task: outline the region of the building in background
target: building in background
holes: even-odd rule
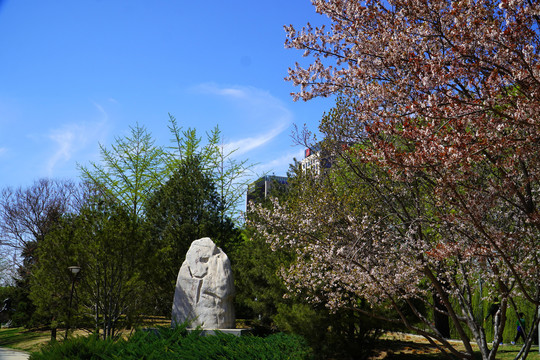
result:
[[[303,173],[309,172],[308,171],[315,175],[320,175],[322,169],[326,169],[331,167],[332,162],[332,158],[323,152],[320,144],[315,144],[315,145],[305,150],[305,158],[298,163]]]
[[[260,202],[268,197],[272,190],[275,186],[282,185],[286,186],[288,183],[288,178],[283,176],[270,175],[266,175],[258,179],[249,185],[248,186],[247,194],[246,199],[246,204],[248,204],[252,201],[256,203]]]
[[[267,175],[261,177],[255,181],[248,185],[246,200],[246,209],[248,209],[249,202],[260,203],[269,196],[274,188],[278,186],[288,186],[288,178],[284,176]],[[309,172],[315,175],[320,175],[321,171],[331,167],[334,157],[325,153],[320,143],[318,143],[305,150],[305,158],[295,164],[304,173]]]

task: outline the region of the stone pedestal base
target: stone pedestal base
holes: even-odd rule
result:
[[[194,328],[188,328],[187,330],[191,332],[192,331],[201,331],[201,336],[211,336],[216,334],[216,332],[219,332],[236,336],[242,336],[251,333],[251,329],[206,329],[198,330]]]

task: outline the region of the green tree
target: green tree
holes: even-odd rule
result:
[[[235,300],[235,308],[237,317],[247,319],[254,319],[254,325],[265,333],[276,327],[274,319],[278,312],[278,305],[285,303],[284,296],[286,288],[279,274],[281,268],[290,263],[292,255],[284,251],[272,251],[265,238],[256,233],[253,227],[248,226],[243,232],[244,241],[237,247],[233,257],[236,261],[233,267],[236,293]]]
[[[189,156],[179,163],[176,171],[168,181],[148,199],[146,206],[146,221],[148,232],[147,252],[150,256],[148,270],[148,275],[152,280],[148,282],[155,285],[152,294],[155,301],[155,306],[162,313],[168,314],[173,297],[175,284],[179,269],[192,241],[204,237],[209,237],[226,252],[231,252],[239,237],[239,233],[235,228],[233,222],[227,217],[223,217],[223,201],[216,190],[214,180],[209,172],[203,169],[200,158],[196,156]]]
[[[85,247],[79,247],[80,243],[76,237],[76,215],[66,215],[56,223],[54,228],[39,243],[36,251],[40,260],[35,267],[30,282],[30,289],[29,296],[36,309],[36,314],[42,318],[51,329],[51,339],[56,339],[57,328],[66,326],[69,314],[69,307],[70,287],[72,283],[71,273],[67,267],[80,264],[79,256],[87,251]]]
[[[163,278],[172,283],[190,243],[198,237],[211,236],[219,243],[222,237],[219,233],[229,233],[233,227],[231,219],[240,219],[239,203],[242,199],[244,188],[250,167],[245,161],[237,161],[233,156],[234,150],[228,151],[223,144],[222,136],[218,126],[207,135],[206,144],[194,129],[183,130],[172,115],[169,115],[169,130],[172,136],[170,146],[163,148],[155,145],[151,135],[144,127],[137,125],[131,128],[131,135],[121,138],[116,138],[115,144],[108,148],[100,144],[102,159],[101,164],[91,163],[90,167],[80,166],[83,177],[110,194],[130,210],[131,215],[137,218],[132,230],[135,234],[142,231],[141,225],[148,216],[158,226],[146,233],[152,237],[147,242],[149,254],[155,261],[152,267],[157,274],[162,271],[168,275],[159,279],[153,275],[147,278],[150,287],[151,278],[158,282],[157,288],[163,285]],[[177,181],[179,169],[185,169],[186,163],[198,162],[195,172],[189,181],[182,184],[178,191],[186,194],[184,198],[200,196],[208,202],[203,205],[208,210],[184,209],[184,215],[190,211],[194,214],[201,213],[216,215],[220,219],[197,218],[195,214],[190,222],[186,221],[182,227],[173,231],[174,227],[160,228],[167,219],[157,219],[155,197],[162,193]],[[157,304],[166,304],[171,290],[148,292],[156,295],[155,299]],[[207,188],[211,182],[213,193],[199,194],[190,188]],[[182,233],[191,234],[186,239],[171,241],[173,235],[162,235],[173,232],[178,236]],[[174,193],[167,195],[171,198],[182,195]],[[147,211],[146,206],[154,206],[153,210]],[[157,203],[168,202],[165,197]],[[200,180],[197,174],[205,174]],[[163,305],[157,305],[164,313]],[[168,204],[175,211],[174,204]],[[207,226],[212,223],[220,226]],[[166,238],[165,242],[161,241],[162,236]],[[172,289],[169,283],[166,289]],[[227,242],[221,244],[226,248]]]
[[[64,217],[55,228],[38,246],[39,261],[36,266],[35,274],[32,278],[30,295],[39,312],[51,319],[52,329],[62,325],[66,326],[71,317],[71,325],[77,323],[100,332],[104,338],[115,336],[120,327],[131,325],[137,318],[143,303],[144,286],[140,279],[140,271],[144,265],[144,257],[141,251],[143,242],[141,236],[134,232],[134,219],[130,211],[117,204],[109,198],[102,197],[88,203],[78,215]],[[81,267],[73,306],[69,307],[70,286],[73,279],[68,269],[73,264]]]
[[[166,177],[164,169],[163,150],[154,144],[154,139],[145,127],[138,124],[130,128],[131,135],[123,137],[117,137],[109,149],[104,144],[99,144],[102,159],[101,163],[90,162],[90,167],[79,165],[83,179],[99,186],[112,194],[123,205],[130,210],[132,216],[139,217],[144,214],[144,204],[148,195],[158,188]]]
[[[3,189],[0,195],[0,248],[5,255],[6,260],[11,258],[16,259],[9,265],[16,270],[16,285],[21,289],[18,307],[25,310],[17,315],[19,324],[24,323],[28,325],[32,322],[40,323],[43,319],[34,316],[34,309],[28,297],[31,276],[38,257],[36,250],[39,244],[43,240],[64,214],[76,213],[84,201],[84,193],[79,185],[71,181],[42,178],[27,187],[12,188],[8,187]]]
[[[125,205],[129,207],[134,215],[139,216],[144,215],[144,204],[149,195],[166,182],[174,173],[179,164],[189,157],[195,156],[199,158],[202,168],[211,174],[217,190],[223,201],[223,205],[220,210],[223,220],[227,217],[237,221],[241,221],[241,213],[240,206],[243,200],[244,190],[250,178],[253,165],[249,164],[247,159],[239,160],[235,157],[237,149],[231,148],[224,144],[222,133],[218,126],[208,133],[205,143],[194,128],[182,129],[175,118],[169,114],[169,123],[168,128],[172,137],[169,146],[164,147],[156,146],[152,136],[145,127],[138,124],[130,128],[131,134],[124,137],[117,137],[114,144],[107,148],[104,144],[99,145],[102,159],[101,163],[91,162],[89,167],[79,165],[83,179],[99,184],[109,191]]]
[[[144,308],[145,288],[141,277],[142,269],[147,265],[145,259],[143,233],[133,224],[139,221],[129,210],[112,200],[101,199],[97,202],[87,207],[81,212],[76,229],[78,233],[79,246],[86,246],[86,251],[81,259],[80,265],[82,269],[80,291],[85,301],[80,305],[85,307],[87,312],[92,314],[95,329],[100,330],[104,338],[114,337],[121,328],[131,326],[139,321],[139,316]]]
[[[284,201],[288,195],[288,186],[273,179],[266,197],[263,191],[254,190],[252,194],[247,213],[248,222],[242,232],[242,241],[236,249],[232,259],[236,260],[233,269],[234,273],[236,294],[235,301],[237,316],[248,319],[255,319],[255,324],[264,331],[275,328],[274,319],[278,309],[278,305],[284,301],[283,297],[286,291],[285,286],[279,274],[280,269],[291,262],[294,256],[286,251],[272,251],[270,244],[266,242],[266,238],[257,232],[253,224],[263,220],[249,209],[256,204],[266,207],[271,207],[273,199],[278,198]]]
[[[222,219],[228,217],[240,223],[242,219],[240,208],[244,200],[245,190],[251,178],[253,165],[249,163],[247,159],[239,160],[235,157],[238,149],[225,145],[221,131],[218,125],[206,135],[206,143],[202,145],[202,138],[197,135],[196,129],[190,128],[182,130],[173,116],[169,114],[169,129],[173,137],[171,144],[168,148],[166,159],[169,174],[173,173],[180,162],[184,161],[186,157],[197,156],[200,160],[202,169],[212,174],[216,189],[222,200],[223,204],[221,211]]]

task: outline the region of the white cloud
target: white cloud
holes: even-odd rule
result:
[[[2,156],[7,152],[7,148],[3,147],[0,147],[0,156]]]
[[[66,161],[71,159],[72,154],[74,150],[74,138],[76,137],[75,132],[71,129],[62,129],[60,130],[55,130],[49,135],[49,139],[55,142],[57,146],[54,154],[49,159],[47,166],[47,174],[51,175],[57,163],[61,161]]]
[[[235,151],[233,157],[248,158],[248,163],[256,164],[252,169],[254,174],[258,175],[267,174],[285,175],[294,159],[302,160],[304,151],[301,147],[291,148],[292,142],[290,136],[291,126],[294,120],[294,115],[285,102],[268,92],[254,87],[246,86],[224,86],[213,83],[205,83],[191,89],[193,93],[205,95],[206,103],[213,104],[212,109],[218,113],[219,119],[224,126],[220,126],[225,138],[225,152]]]
[[[105,122],[107,121],[109,117],[107,113],[103,107],[98,103],[94,101],[92,101],[92,103],[97,109],[100,113],[101,114],[101,118],[100,122]]]
[[[285,176],[290,164],[293,163],[293,159],[301,160],[304,156],[304,149],[299,149],[294,151],[289,152],[269,161],[264,163],[258,164],[253,169],[256,174],[260,174],[273,173],[280,176]]]
[[[95,121],[66,124],[59,128],[50,131],[47,138],[54,143],[54,151],[49,157],[46,163],[46,172],[48,176],[53,176],[57,168],[63,164],[71,160],[75,154],[79,155],[89,145],[95,146],[104,136],[108,115],[104,109],[100,104],[94,102],[93,104],[100,113],[99,119]]]
[[[267,144],[280,135],[292,124],[293,116],[291,111],[286,107],[282,101],[268,92],[254,87],[244,86],[222,86],[212,83],[206,83],[196,86],[194,90],[202,93],[217,96],[227,100],[239,109],[242,116],[245,120],[242,122],[236,118],[236,125],[226,127],[232,129],[234,135],[240,133],[244,136],[235,139],[233,138],[225,144],[226,149],[232,150],[236,149],[235,156],[243,155]]]
[[[234,101],[239,101],[238,104],[246,108],[251,108],[255,107],[260,110],[265,110],[270,109],[282,111],[289,113],[289,111],[285,106],[282,101],[274,96],[269,92],[255,87],[249,86],[231,85],[233,86],[223,86],[213,83],[203,83],[193,88],[193,91],[208,94],[219,96],[232,99]]]
[[[225,152],[236,150],[234,154],[237,156],[245,154],[255,149],[264,145],[269,142],[277,136],[281,134],[284,130],[288,128],[288,124],[283,123],[281,124],[277,124],[277,126],[268,132],[245,138],[230,142],[225,145]]]
[[[195,88],[204,93],[214,94],[215,95],[231,97],[236,98],[245,98],[249,96],[248,92],[240,87],[236,87],[224,88],[218,86],[218,85],[210,83],[206,83],[200,85]]]
[[[48,139],[54,143],[54,152],[49,158],[46,164],[46,171],[48,176],[53,176],[56,168],[60,165],[71,160],[74,154],[83,147],[87,141],[87,131],[91,127],[77,124],[71,124],[63,127],[63,128],[52,130],[48,136]]]

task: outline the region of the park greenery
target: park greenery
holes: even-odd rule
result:
[[[79,165],[82,182],[40,179],[27,188],[3,189],[0,198],[0,246],[7,254],[18,250],[22,259],[13,284],[0,288],[0,294],[11,297],[18,308],[12,319],[17,325],[48,327],[53,343],[33,358],[42,359],[99,352],[127,358],[169,349],[174,357],[189,349],[189,356],[236,358],[246,357],[279,358],[287,352],[293,358],[367,358],[380,335],[387,330],[408,331],[422,336],[449,358],[496,360],[502,343],[513,339],[520,312],[525,314],[523,345],[514,358],[526,359],[538,331],[540,300],[539,130],[540,86],[540,5],[531,1],[393,1],[312,0],[317,12],[326,16],[330,27],[286,27],[287,47],[302,50],[309,60],[290,69],[288,79],[301,88],[293,97],[307,101],[318,96],[334,96],[337,104],[320,119],[320,141],[307,129],[298,130],[296,141],[313,150],[323,166],[309,170],[292,163],[286,186],[275,182],[268,197],[255,198],[244,217],[239,207],[252,174],[249,161],[235,159],[235,150],[225,146],[218,126],[203,139],[194,129],[183,130],[173,116],[169,115],[170,144],[159,147],[145,127],[138,124],[108,147],[100,144],[101,162]],[[129,340],[119,340],[123,330],[138,328],[146,315],[169,317],[176,276],[191,241],[208,235],[229,255],[235,276],[237,314],[261,336],[283,331],[301,336],[274,335],[266,338],[201,337],[182,328],[152,332],[137,331]],[[69,340],[69,329],[86,329],[92,337]],[[55,343],[58,328],[65,330],[65,343]],[[72,275],[67,267],[79,265],[81,274]]]
[[[183,359],[223,359],[240,360],[263,359],[274,360],[285,359],[298,360],[311,359],[313,354],[302,338],[294,335],[277,334],[264,338],[249,336],[238,337],[233,335],[220,333],[214,336],[201,337],[200,331],[187,332],[185,324],[174,329],[166,328],[161,328],[156,331],[138,331],[127,340],[114,341],[110,340],[99,340],[96,336],[73,338],[62,344],[53,343],[39,352],[32,354],[30,360],[43,360],[70,359],[74,360],[93,359]]]
[[[194,130],[180,131],[175,119],[170,116],[169,127],[173,135],[173,147],[158,147],[149,132],[143,126],[135,125],[129,136],[118,138],[110,148],[100,145],[103,162],[80,167],[83,181],[78,185],[72,182],[42,179],[27,188],[4,190],[4,226],[13,237],[8,239],[13,248],[21,249],[25,277],[20,276],[15,285],[3,288],[5,297],[11,297],[17,309],[13,317],[14,325],[50,329],[51,341],[66,340],[74,329],[83,329],[106,341],[116,340],[125,330],[139,328],[147,315],[170,318],[171,306],[178,269],[192,240],[209,235],[229,255],[235,272],[238,316],[247,319],[257,334],[265,336],[280,331],[303,335],[320,357],[332,354],[370,353],[364,340],[376,337],[369,322],[362,321],[358,315],[347,310],[336,313],[299,299],[283,299],[285,288],[278,274],[283,263],[290,263],[294,254],[274,252],[255,229],[238,221],[235,191],[247,185],[242,182],[250,168],[246,161],[230,160],[221,146],[218,129],[209,135],[204,145]],[[285,198],[290,191],[283,185],[273,187],[273,195]],[[68,269],[72,265],[80,266],[81,272],[73,276]],[[35,211],[14,211],[18,207]],[[261,197],[258,201],[270,203]]]
[[[228,158],[232,152],[225,153],[219,142],[221,138],[218,127],[210,134],[204,147],[194,129],[182,131],[170,115],[170,128],[177,147],[170,151],[155,145],[151,135],[145,128],[137,125],[132,128],[131,135],[117,139],[110,149],[100,145],[103,163],[80,167],[84,182],[80,184],[43,179],[26,189],[5,189],[3,193],[3,227],[6,244],[21,251],[23,262],[18,280],[26,301],[34,307],[25,324],[48,324],[55,339],[57,327],[67,328],[73,322],[99,333],[105,338],[114,337],[119,330],[137,323],[140,314],[170,315],[171,302],[178,269],[191,242],[199,237],[210,236],[223,248],[231,252],[241,236],[233,218],[237,212],[235,190],[246,186],[240,180],[249,170],[249,166]],[[78,265],[82,270],[81,276],[75,278],[69,275],[69,265]],[[64,291],[76,280],[75,294]],[[70,299],[74,294],[76,299],[75,303]]]

